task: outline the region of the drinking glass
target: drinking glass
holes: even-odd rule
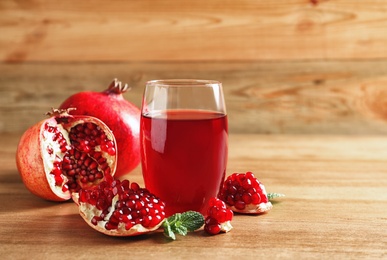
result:
[[[172,79],[170,80],[155,80],[147,82],[143,96],[142,107],[140,136],[141,144],[141,162],[143,176],[146,188],[159,197],[166,203],[165,211],[167,216],[177,213],[193,210],[205,214],[209,198],[217,196],[225,177],[228,152],[228,123],[221,82],[210,80],[198,80]]]

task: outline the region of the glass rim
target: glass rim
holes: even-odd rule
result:
[[[159,79],[157,80],[151,80],[146,82],[146,86],[150,86],[171,87],[189,87],[196,86],[209,87],[213,87],[214,85],[219,86],[223,85],[220,81],[214,80],[194,79]]]

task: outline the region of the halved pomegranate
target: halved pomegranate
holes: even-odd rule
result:
[[[133,236],[153,231],[158,229],[162,225],[165,218],[164,202],[144,188],[140,188],[138,184],[134,182],[131,183],[127,180],[113,180],[109,181],[102,181],[99,185],[92,189],[80,190],[78,195],[74,200],[79,206],[79,213],[89,226],[102,233],[111,236]]]
[[[123,97],[123,95],[129,88],[127,84],[123,84],[115,78],[107,89],[101,92],[85,91],[74,94],[66,99],[59,107],[64,109],[73,107],[77,109],[69,113],[75,115],[84,115],[93,116],[101,120],[111,129],[114,134],[116,139],[118,152],[117,167],[115,176],[118,178],[130,172],[140,164],[140,142],[139,138],[140,124],[140,109]]]
[[[263,184],[256,178],[252,172],[247,172],[245,173],[234,173],[227,177],[220,192],[218,197],[226,203],[227,207],[231,209],[235,212],[251,214],[258,214],[266,212],[272,209],[272,204],[269,200],[267,193]]]
[[[63,201],[71,198],[71,192],[77,191],[83,188],[94,186],[104,180],[105,176],[110,176],[115,173],[117,152],[116,142],[113,134],[107,126],[100,120],[96,118],[88,116],[74,116],[67,114],[68,110],[62,110],[54,109],[49,114],[50,118],[41,121],[28,129],[22,136],[17,147],[16,158],[17,168],[26,187],[34,194],[44,199],[56,201]]]

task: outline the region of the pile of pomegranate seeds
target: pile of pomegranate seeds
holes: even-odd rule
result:
[[[217,233],[223,232],[227,232],[231,230],[232,228],[231,223],[230,223],[233,217],[233,212],[229,209],[227,208],[225,203],[221,200],[217,198],[211,198],[209,202],[209,207],[207,212],[208,216],[206,217],[205,222],[204,230],[208,233],[212,235],[219,234]]]
[[[89,122],[84,124],[79,124],[72,128],[69,133],[69,137],[75,147],[80,151],[88,153],[93,150],[96,146],[100,146],[101,151],[105,152],[112,156],[116,155],[115,145],[113,141],[108,139],[104,131],[97,125],[93,123]]]
[[[236,212],[252,214],[256,214],[263,213],[269,211],[272,207],[272,205],[268,198],[264,185],[256,178],[252,172],[248,172],[244,173],[235,173],[229,176],[224,183],[218,197],[226,203],[229,208]]]

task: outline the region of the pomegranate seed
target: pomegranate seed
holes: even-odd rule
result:
[[[99,172],[95,174],[95,178],[98,179],[102,179],[103,178],[103,174]],[[109,169],[110,169],[110,168],[109,167]],[[110,173],[110,172],[109,171],[109,173]]]
[[[116,151],[114,147],[110,147],[107,149],[107,153],[112,156],[116,155]]]
[[[102,153],[100,152],[95,152],[94,154],[94,158],[98,160],[98,159],[102,157]]]
[[[93,130],[95,128],[95,124],[94,124],[90,122],[89,122],[85,124],[85,127],[89,130]]]
[[[69,189],[68,185],[66,184],[62,186],[62,192],[67,192]]]
[[[49,147],[47,147],[47,150],[48,154],[52,155],[54,152],[53,148]]]
[[[101,165],[100,166],[101,170],[103,171],[109,168],[109,166],[107,162],[106,162]]]
[[[212,235],[216,235],[216,234],[220,233],[221,229],[221,227],[219,223],[216,219],[211,217],[207,217],[205,221],[205,223],[204,230],[208,233]]]
[[[64,161],[62,162],[67,164],[71,162],[71,160],[69,156],[64,156],[62,161]]]
[[[53,135],[52,140],[54,141],[58,141],[56,140],[61,139],[61,133],[57,132]]]
[[[92,161],[93,160],[89,157],[85,159],[83,163],[84,166],[88,167]]]
[[[95,160],[99,163],[97,164],[103,165],[101,164],[107,163],[107,159],[103,157],[99,157],[101,158],[98,158],[98,160]]]
[[[140,200],[138,201],[136,201],[135,205],[135,209],[138,210],[142,209],[144,206],[144,202]]]
[[[62,172],[59,166],[57,166],[53,165],[56,166],[52,169],[51,174],[55,175],[56,176],[63,174],[62,173]]]
[[[89,183],[90,182],[94,182],[95,180],[95,175],[89,175],[88,178]]]
[[[83,183],[87,183],[88,182],[88,178],[85,176],[84,176],[80,178],[80,181]]]
[[[117,229],[118,225],[118,224],[110,222],[108,222],[105,224],[105,228],[108,230],[110,230]]]
[[[106,209],[108,207],[108,203],[105,198],[99,198],[96,203],[96,208],[100,210]]]
[[[128,220],[128,221],[125,222],[125,228],[126,230],[130,230],[134,225],[134,223]]]
[[[255,204],[259,204],[261,200],[261,198],[259,194],[257,193],[255,193],[251,195],[251,203]]]
[[[89,166],[88,169],[92,170],[97,168],[98,165],[97,162],[93,161]]]
[[[91,219],[91,223],[94,225],[97,225],[99,221],[103,220],[99,217],[97,216],[95,216]]]
[[[142,220],[141,224],[145,227],[149,227],[152,221],[152,216],[150,215],[145,215]]]
[[[55,183],[57,186],[61,186],[64,180],[62,176],[60,175],[56,175],[55,178]]]
[[[226,212],[228,212],[231,210],[221,209],[216,216],[216,219],[221,223],[223,223],[230,220],[231,219],[227,219],[227,217],[231,216]]]
[[[252,200],[251,196],[253,196],[249,193],[245,193],[242,195],[242,199],[245,204],[250,204]]]
[[[239,210],[241,210],[245,209],[246,204],[242,201],[240,200],[238,200],[234,205],[235,208]]]
[[[150,226],[152,227],[155,226],[160,223],[165,216],[159,215],[156,213],[155,212],[149,225]]]
[[[136,202],[135,200],[129,200],[127,201],[126,201],[125,205],[129,208],[133,208]]]
[[[130,188],[136,191],[140,189],[139,185],[137,183],[133,182],[132,184],[131,182],[131,187]]]
[[[66,173],[68,174],[66,175],[70,176],[74,176],[76,173],[77,172],[73,169],[72,169]]]
[[[129,186],[130,184],[129,180],[126,180],[126,179],[122,181],[121,184],[125,191],[129,190]]]

